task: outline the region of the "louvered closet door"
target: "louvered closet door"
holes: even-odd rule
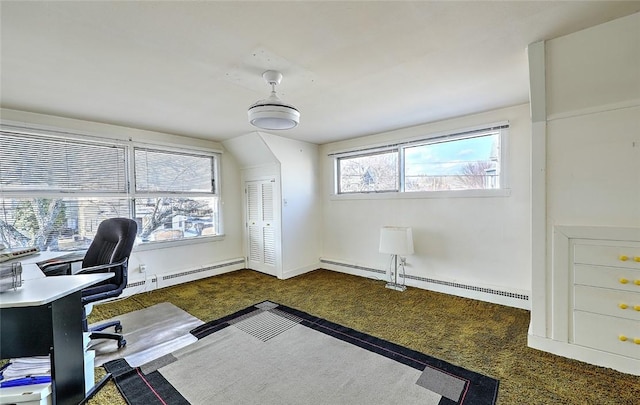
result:
[[[275,181],[256,181],[246,182],[248,253],[248,264],[249,268],[276,276],[276,231],[274,209],[274,188]]]

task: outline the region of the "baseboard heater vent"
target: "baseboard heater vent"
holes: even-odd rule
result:
[[[319,262],[338,266],[351,268],[380,274],[386,274],[386,272],[382,270],[364,267],[362,266],[347,264],[328,260],[322,259]]]
[[[512,298],[528,301],[530,297],[527,295],[504,291],[483,287],[474,286],[458,283],[422,277],[407,274],[404,278],[424,282],[442,285],[450,287],[463,289]],[[385,271],[377,269],[354,265],[332,261],[321,259],[320,262],[337,266],[346,267],[379,274],[387,274]],[[403,274],[398,274],[401,279]]]
[[[146,280],[142,280],[137,282],[132,283],[128,283],[126,286],[126,288],[131,288],[145,285],[146,284]]]
[[[234,265],[240,264],[244,264],[246,262],[243,260],[239,260],[231,262],[215,265],[209,266],[196,269],[168,275],[162,277],[162,280],[167,280],[199,273],[212,270]]]
[[[473,286],[464,284],[457,283],[434,279],[421,277],[418,276],[406,275],[405,278],[431,283],[449,286],[450,287],[459,288],[491,294],[497,295],[529,301],[529,296],[521,294],[498,290],[482,287]],[[402,278],[401,274],[398,275]]]

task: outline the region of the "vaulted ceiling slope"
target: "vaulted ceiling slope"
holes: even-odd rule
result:
[[[247,108],[253,103],[268,96],[270,89],[260,76],[265,69],[277,69],[285,75],[277,94],[302,112],[300,126],[278,134],[320,144],[528,102],[527,44],[553,38],[639,11],[639,1],[505,1],[286,2],[148,1],[118,2],[1,1],[1,69],[0,106],[8,108],[222,141],[256,130],[247,122]]]

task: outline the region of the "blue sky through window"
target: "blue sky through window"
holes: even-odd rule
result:
[[[483,136],[410,147],[405,149],[405,175],[410,176],[425,175],[434,176],[451,175],[460,174],[463,167],[469,163],[474,163],[480,161],[489,161],[496,152],[498,148],[494,148],[494,143],[498,143],[498,134],[492,134]]]

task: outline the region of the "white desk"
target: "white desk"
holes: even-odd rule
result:
[[[73,275],[66,276],[44,277],[23,280],[23,286],[15,290],[11,290],[0,293],[0,308],[30,307],[44,305],[70,294],[97,283],[113,277],[114,273],[103,273],[99,274]]]
[[[81,298],[82,289],[112,277],[114,274],[87,274],[36,278],[25,280],[24,285],[16,290],[0,293],[0,358],[6,358],[50,355],[52,370],[52,394],[53,404],[71,404],[76,405],[84,399],[85,390],[84,373],[84,355],[82,321],[83,313]]]

